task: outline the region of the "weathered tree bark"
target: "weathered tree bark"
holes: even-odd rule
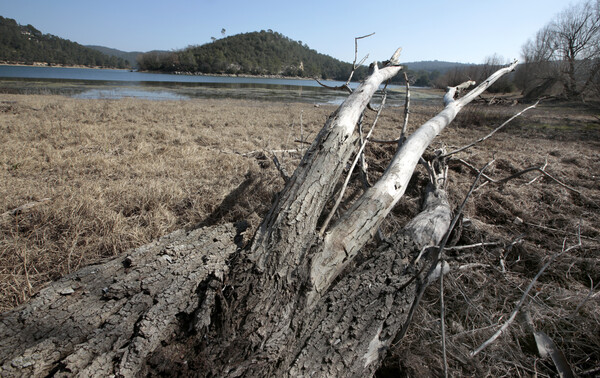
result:
[[[158,241],[132,251],[127,255],[102,264],[89,266],[50,285],[41,291],[26,305],[3,314],[0,321],[0,376],[41,376],[77,373],[82,376],[105,376],[117,373],[127,376],[136,375],[144,364],[147,356],[163,341],[172,338],[186,323],[188,314],[195,312],[200,323],[210,317],[209,298],[199,299],[210,290],[203,291],[201,283],[210,284],[211,279],[221,280],[228,270],[226,261],[237,248],[235,242],[236,230],[231,224],[216,227],[200,229],[190,232],[178,231],[162,238]],[[199,301],[206,303],[205,308],[198,308]]]
[[[416,290],[428,280],[425,276],[436,259],[416,258],[423,246],[438,244],[450,223],[450,207],[442,186],[433,186],[428,193],[422,213],[402,231],[383,242],[375,252],[358,262],[357,256],[404,193],[417,162],[434,137],[451,122],[459,110],[515,65],[502,69],[464,97],[455,101],[453,88],[446,97],[446,108],[406,140],[379,181],[328,229],[320,233],[318,221],[358,143],[356,124],[380,84],[401,70],[394,60],[371,74],[330,117],[278,197],[247,249],[237,249],[235,227],[226,225],[172,234],[153,244],[134,250],[128,256],[86,268],[48,286],[27,304],[0,316],[0,376],[81,375],[115,375],[128,377],[158,373],[215,376],[369,376],[375,372],[396,334],[403,327]]]

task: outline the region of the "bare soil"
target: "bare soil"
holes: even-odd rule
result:
[[[84,266],[108,259],[174,230],[224,222],[246,220],[254,229],[284,183],[272,161],[273,153],[291,174],[305,146],[300,140],[311,141],[334,108],[330,106],[233,100],[148,101],[131,99],[113,100],[78,100],[60,96],[0,95],[0,312],[25,302],[48,282]],[[581,239],[581,246],[559,257],[538,280],[525,305],[536,330],[547,333],[564,354],[576,374],[592,376],[600,373],[600,274],[600,111],[578,104],[546,103],[528,112],[488,140],[454,156],[449,162],[449,194],[454,206],[459,206],[477,174],[459,159],[479,169],[494,159],[485,174],[498,180],[530,167],[543,167],[556,181],[535,170],[501,185],[489,182],[476,190],[466,205],[462,226],[452,239],[455,246],[495,241],[496,245],[447,252],[452,269],[445,282],[446,317],[449,367],[453,375],[491,376],[556,375],[552,359],[538,355],[530,326],[520,316],[499,339],[478,356],[471,358],[468,353],[488,339],[508,317],[528,284],[551,256]],[[439,287],[429,288],[406,338],[391,350],[379,376],[439,375],[442,371],[439,301]],[[464,110],[455,122],[437,138],[427,155],[442,147],[450,151],[485,135],[526,105],[506,106],[473,105]],[[383,226],[384,235],[397,232],[419,209],[425,170],[419,166],[407,192]],[[397,139],[403,117],[401,108],[385,109],[374,133],[376,139]],[[382,173],[395,148],[391,144],[372,144],[367,151],[370,180]],[[441,109],[441,105],[420,105],[411,108],[409,127],[411,131]],[[365,124],[368,129],[374,114],[367,114]]]

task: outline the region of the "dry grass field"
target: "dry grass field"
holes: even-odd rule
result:
[[[25,302],[48,282],[79,268],[120,254],[177,229],[245,219],[255,228],[283,182],[271,159],[273,150],[290,174],[299,160],[300,138],[311,140],[334,108],[328,106],[235,100],[150,101],[130,99],[112,100],[79,100],[60,96],[0,94],[0,312]],[[532,110],[487,141],[457,155],[450,163],[448,192],[454,205],[461,203],[476,174],[457,159],[461,158],[478,168],[495,159],[485,174],[499,179],[533,166],[546,166],[545,171],[564,185],[534,171],[501,185],[489,183],[476,190],[465,208],[462,233],[454,239],[460,245],[492,241],[498,244],[448,252],[453,269],[446,280],[446,321],[448,325],[448,353],[451,372],[476,376],[552,375],[556,371],[551,359],[538,357],[529,325],[519,317],[499,339],[475,359],[467,354],[490,336],[508,318],[528,284],[552,255],[576,243],[579,229],[582,245],[560,256],[537,281],[525,306],[537,330],[544,330],[560,348],[577,374],[593,376],[600,373],[600,206],[600,126],[598,112],[581,106],[549,103]],[[404,342],[394,348],[380,373],[401,371],[408,375],[438,375],[441,371],[438,289],[432,286],[427,293]],[[433,148],[457,148],[483,136],[524,106],[507,107],[476,105],[469,108],[434,142]],[[419,166],[412,181],[413,185],[385,223],[384,232],[393,232],[419,210],[420,193],[417,185],[425,181],[425,170]],[[396,139],[402,120],[402,108],[385,109],[374,133],[376,139]],[[374,143],[367,151],[372,178],[381,173],[394,147]],[[413,129],[442,107],[422,104],[412,107],[409,128]]]

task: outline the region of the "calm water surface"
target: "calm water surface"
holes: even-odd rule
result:
[[[17,66],[0,66],[0,93],[20,93],[31,94],[42,93],[67,95],[78,98],[97,99],[115,99],[129,97],[159,100],[183,100],[195,98],[227,98],[303,102],[326,104],[340,104],[348,95],[344,92],[331,90],[322,87],[313,80],[212,76],[180,75],[134,72],[125,70],[76,68]],[[388,104],[395,105],[403,104],[404,95],[400,86],[389,86]],[[412,99],[428,99],[432,94],[416,94],[411,90]],[[338,86],[344,83],[333,81],[324,81],[327,85]],[[353,82],[352,87],[358,85]]]

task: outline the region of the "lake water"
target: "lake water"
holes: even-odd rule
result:
[[[126,70],[25,66],[12,66],[0,65],[0,93],[49,94],[58,94],[87,99],[115,99],[129,97],[158,100],[183,100],[195,98],[227,98],[303,102],[322,104],[340,104],[348,95],[344,92],[331,90],[322,87],[313,80],[248,77],[206,76],[164,74],[133,72]],[[404,95],[401,86],[389,86],[388,104],[393,105],[403,104]],[[411,99],[421,100],[440,97],[426,92],[419,94],[411,89]],[[325,81],[328,86],[340,86],[343,82]],[[357,83],[352,83],[350,87],[356,87]]]

